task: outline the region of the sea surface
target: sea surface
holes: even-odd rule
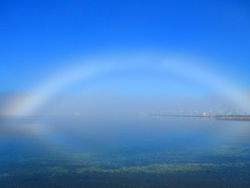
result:
[[[218,120],[207,118],[191,118],[135,116],[123,117],[83,117],[79,116],[65,117],[52,117],[39,116],[35,117],[0,117],[0,187],[12,188],[17,187],[21,188],[58,187],[144,187],[221,187],[250,187],[250,121],[234,121]]]

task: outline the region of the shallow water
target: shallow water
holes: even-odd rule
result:
[[[1,117],[0,122],[0,187],[250,187],[250,122],[207,119],[183,118],[125,117],[87,118],[77,117],[32,117]]]

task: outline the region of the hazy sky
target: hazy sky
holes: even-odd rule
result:
[[[180,1],[163,1],[158,0],[150,1],[99,1],[95,0],[87,1],[28,1],[0,1],[0,60],[1,64],[0,73],[0,92],[5,94],[22,93],[84,94],[89,93],[110,95],[119,96],[138,97],[162,95],[203,96],[219,94],[223,96],[228,94],[228,101],[238,97],[242,100],[235,103],[245,103],[244,95],[249,91],[250,81],[249,77],[250,63],[250,3],[246,1]],[[35,96],[23,99],[19,106],[42,103],[48,101],[48,97]],[[16,100],[11,102],[16,104]]]

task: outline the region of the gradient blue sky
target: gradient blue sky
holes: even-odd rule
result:
[[[100,1],[96,0],[86,1],[0,1],[0,60],[1,64],[0,75],[0,92],[21,92],[32,91],[32,88],[62,68],[73,66],[72,59],[89,56],[93,57],[106,53],[110,56],[117,53],[152,51],[161,53],[178,53],[195,54],[206,59],[211,59],[207,65],[213,69],[221,71],[233,80],[241,84],[248,91],[250,83],[249,75],[250,65],[250,1],[194,1],[162,1],[158,0],[150,1],[136,1],[132,0],[120,1]],[[142,86],[139,90],[133,80],[147,80],[152,82],[150,92],[154,93],[154,84],[160,79],[164,80],[169,78],[161,78],[161,73],[152,71],[148,75],[147,70],[141,70],[139,78],[136,70],[130,72],[125,82],[130,88],[121,92],[128,94],[135,92],[139,95],[149,91]],[[122,72],[107,74],[99,79],[106,80],[112,88],[112,80],[118,82],[123,79]],[[181,86],[185,85],[186,79],[173,77],[172,79],[182,79],[183,83],[176,88],[181,93]],[[174,87],[172,83],[166,88]],[[120,79],[116,79],[117,73]]]

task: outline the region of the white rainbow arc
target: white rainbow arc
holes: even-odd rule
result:
[[[73,68],[58,72],[50,78],[48,79],[38,86],[32,89],[35,93],[33,94],[19,98],[16,100],[12,101],[8,108],[9,109],[6,109],[8,115],[17,116],[22,116],[33,115],[36,110],[41,106],[48,101],[51,95],[52,94],[57,93],[57,92],[62,90],[66,87],[80,80],[86,80],[96,76],[101,73],[105,71],[113,69],[111,65],[107,65],[100,67],[101,66],[91,65],[83,65],[85,66],[81,66],[73,67]]]
[[[107,73],[119,70],[125,70],[128,68],[149,66],[147,67],[153,67],[162,71],[170,72],[202,83],[221,94],[230,101],[237,104],[249,113],[250,109],[250,100],[243,90],[231,81],[213,74],[205,69],[200,68],[188,60],[180,59],[179,56],[166,56],[158,55],[154,56],[150,55],[134,56],[123,58],[125,56],[98,60],[100,61],[92,61],[93,63],[86,65],[84,60],[80,61],[85,65],[78,65],[56,73],[41,84],[34,88],[34,91],[39,94],[24,96],[13,100],[5,110],[6,114],[14,116],[18,115],[24,116],[31,115],[38,110],[44,103],[48,102],[51,93],[59,92],[70,85],[83,80],[87,81],[92,78],[99,76],[104,73]],[[58,133],[50,126],[46,124],[36,124],[34,127],[33,124],[25,124],[18,128],[26,134],[29,134],[39,136],[44,140],[62,146],[65,142],[65,138],[60,136],[60,132]],[[246,131],[247,127],[228,127],[228,129],[222,131],[232,133],[241,133]],[[53,135],[59,134],[56,138],[48,133],[53,133]]]
[[[224,75],[225,76],[219,76],[211,72],[214,72],[212,71],[206,71],[205,69],[198,66],[197,66],[200,62],[192,63],[193,62],[198,60],[192,59],[190,63],[190,59],[176,58],[168,58],[163,65],[163,67],[165,70],[173,72],[183,77],[190,78],[207,86],[215,93],[221,95],[226,99],[234,104],[239,107],[246,112],[250,112],[250,97],[246,91],[239,87],[240,84],[235,83],[233,80],[231,80]],[[210,69],[207,66],[206,69]]]
[[[197,82],[201,82],[218,93],[222,95],[230,101],[235,103],[247,112],[250,112],[250,102],[249,98],[245,92],[230,80],[212,73],[203,68],[199,67],[197,63],[193,63],[194,60],[187,57],[181,57],[177,55],[171,56],[165,56],[161,54],[151,55],[146,55],[129,55],[117,56],[114,58],[100,58],[97,60],[92,60],[91,63],[86,65],[86,61],[82,60],[77,62],[83,62],[71,68],[58,72],[33,89],[37,94],[22,97],[11,102],[7,109],[5,109],[7,115],[31,115],[48,100],[49,94],[58,92],[79,81],[90,79],[94,77],[99,76],[104,72],[108,73],[109,72],[130,68],[134,66],[138,67],[149,66],[155,67],[178,75],[184,77],[194,80]]]

